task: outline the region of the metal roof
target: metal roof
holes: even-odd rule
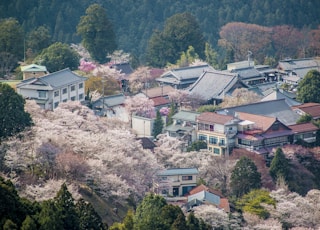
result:
[[[168,176],[185,175],[194,175],[199,173],[197,169],[198,168],[170,168],[172,169],[167,169],[157,174],[160,176]]]

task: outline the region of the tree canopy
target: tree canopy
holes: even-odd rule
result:
[[[74,70],[78,68],[79,64],[79,55],[66,44],[61,43],[57,42],[42,51],[36,58],[36,62],[37,62],[42,65],[46,66],[49,72],[54,72],[67,68],[71,68],[69,69]]]
[[[232,172],[231,176],[230,185],[232,192],[236,197],[240,197],[245,194],[249,192],[253,189],[257,189],[261,187],[261,175],[258,171],[256,166],[253,161],[249,158],[245,157],[241,157],[239,161],[238,160]]]
[[[180,57],[183,53],[188,51],[189,47],[193,47],[192,52],[197,54],[199,57],[204,59],[205,43],[204,37],[202,32],[201,32],[199,24],[195,17],[191,14],[186,12],[184,13],[176,14],[166,20],[163,31],[159,32],[159,31],[154,32],[149,42],[148,49],[147,51],[148,55],[149,64],[153,66],[157,66],[162,67],[169,63],[176,63]]]
[[[316,103],[320,103],[320,90],[319,92],[320,84],[320,72],[316,70],[310,70],[303,79],[299,82],[297,90],[297,98],[300,102],[305,103],[312,102]]]
[[[89,52],[92,58],[97,61],[101,63],[107,61],[107,55],[112,53],[116,48],[116,44],[115,35],[112,24],[108,19],[106,11],[101,5],[97,4],[93,4],[88,7],[86,11],[86,15],[81,17],[81,19],[77,27],[77,32],[82,38],[82,42],[84,46]]]
[[[6,84],[0,82],[0,135],[0,139],[12,136],[22,131],[27,127],[32,126],[32,120],[30,114],[25,111],[24,107],[25,101],[22,96],[16,93],[13,88]]]
[[[274,181],[275,181],[280,177],[281,177],[286,180],[288,179],[289,171],[290,171],[289,162],[286,158],[281,148],[277,148],[274,158],[272,159],[269,172]]]

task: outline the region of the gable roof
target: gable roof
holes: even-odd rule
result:
[[[208,202],[215,205],[219,206],[220,204],[220,197],[214,194],[204,190],[202,191],[201,191],[192,195],[189,195],[188,198],[188,202],[189,202],[195,199],[204,202]]]
[[[37,89],[42,88],[40,89],[51,90],[72,84],[74,84],[85,80],[88,78],[82,77],[74,73],[68,68],[52,73],[48,74],[44,76],[37,78],[31,78],[26,80],[20,81],[22,82],[17,85],[17,88],[21,87],[22,88]]]
[[[235,69],[230,72],[235,73],[237,73],[239,75],[240,79],[246,81],[244,80],[249,80],[260,79],[264,78],[260,72],[253,67],[247,67],[249,68]]]
[[[198,95],[205,100],[218,99],[223,99],[225,94],[239,81],[236,73],[231,73],[227,71],[210,70],[203,73],[199,78],[194,84],[190,86],[189,90],[190,94],[193,94]]]
[[[264,101],[248,104],[216,110],[216,112],[220,114],[224,114],[234,116],[235,112],[242,112],[260,115],[263,115],[272,117],[276,118],[281,122],[286,125],[289,125],[296,124],[296,121],[299,119],[300,115],[294,112],[291,108],[286,102],[285,99],[278,99],[280,100],[276,100]]]
[[[320,118],[320,103],[305,103],[300,105],[294,106],[293,105],[293,109],[299,109],[305,113],[310,115],[314,118],[312,119],[316,119]]]
[[[163,86],[151,88],[142,90],[142,93],[148,97],[149,98],[157,97],[162,96],[168,96],[169,93],[175,91],[175,90],[172,86],[168,85],[163,85]]]
[[[212,112],[203,112],[197,117],[197,121],[210,123],[221,124],[225,125],[226,124],[230,122],[235,118],[232,116],[221,114],[216,113]]]
[[[180,110],[180,111],[172,116],[173,119],[177,119],[179,120],[195,122],[198,115],[199,117],[200,113],[199,112],[191,111]]]
[[[185,175],[197,175],[198,173],[198,172],[197,168],[170,168],[172,169],[167,169],[162,171],[157,174],[160,176],[168,176]]]
[[[253,114],[241,112],[236,112],[236,115],[239,119],[249,121],[254,122],[256,126],[262,129],[262,131],[267,131],[277,119],[273,117],[271,117],[260,115]]]
[[[298,69],[318,69],[319,71],[319,67],[320,61],[316,59],[310,58],[304,58],[302,59],[287,59],[279,61],[278,67],[285,71],[292,71]]]
[[[119,72],[126,75],[130,75],[133,71],[133,69],[132,69],[130,64],[125,62],[126,63],[121,63],[113,64],[109,67],[112,68],[114,68],[119,71],[121,71]]]
[[[115,95],[114,95],[102,97],[97,100],[93,102],[93,107],[101,107],[103,103],[104,103],[106,107],[111,107],[124,104],[125,100],[125,96],[122,94],[117,94]]]
[[[31,64],[26,66],[21,66],[21,71],[24,72],[47,72],[47,70],[46,66],[43,66],[35,64]]]
[[[261,99],[261,101],[265,101],[281,99],[285,99],[286,103],[290,106],[300,105],[301,103],[293,99],[291,95],[291,97],[289,96],[288,95],[293,93],[286,92],[280,89],[276,88],[277,89],[273,89],[273,91],[268,95]]]
[[[310,122],[308,123],[304,123],[287,126],[295,133],[310,132],[319,130],[319,128],[312,123]]]
[[[169,105],[170,103],[170,101],[166,98],[162,96],[157,97],[149,98],[154,102],[154,106],[156,107],[158,106]]]
[[[158,78],[156,79],[157,81],[171,83],[176,84],[180,84],[181,82],[192,83],[196,80],[195,79],[199,78],[201,74],[205,71],[209,69],[214,69],[207,64],[205,65],[195,66],[191,66],[173,69],[163,74]]]

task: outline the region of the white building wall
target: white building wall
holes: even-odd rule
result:
[[[152,135],[154,119],[152,119],[136,116],[132,116],[132,129],[136,132],[139,137],[152,137]]]

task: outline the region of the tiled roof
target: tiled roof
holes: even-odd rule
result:
[[[202,191],[209,191],[209,192],[214,194],[220,197],[224,197],[221,192],[216,190],[210,189],[206,186],[202,184],[200,184],[200,185],[194,188],[188,192],[188,195],[192,195]]]
[[[97,107],[102,106],[102,104],[103,102],[106,106],[111,107],[124,104],[125,100],[125,96],[122,94],[117,94],[115,95],[107,96],[99,98],[99,99],[94,102],[93,103],[93,107]]]
[[[158,174],[158,175],[162,176],[166,176],[183,175],[196,175],[198,174],[198,170],[195,168],[171,168],[173,169],[168,169],[164,170],[159,173]]]
[[[320,104],[318,103],[304,103],[304,104],[296,106],[293,107],[293,109],[297,108],[310,115],[314,118],[316,119],[320,118]]]
[[[227,71],[226,71],[210,70],[212,71],[207,71],[203,73],[200,77],[189,89],[190,93],[193,94],[198,95],[205,100],[216,99],[223,99],[226,93],[238,82],[238,78],[236,73],[231,73]]]
[[[202,122],[212,123],[219,124],[226,124],[234,119],[234,117],[232,116],[227,115],[219,114],[212,112],[205,112],[203,113],[202,113],[197,117],[197,121]]]
[[[243,105],[232,107],[220,109],[216,111],[217,113],[222,114],[232,115],[233,116],[235,112],[242,112],[261,115],[268,116],[276,118],[283,123],[283,124],[288,125],[296,124],[296,121],[299,119],[300,115],[293,111],[290,106],[286,103],[285,99],[278,99],[280,100],[275,100],[265,101],[254,103]]]
[[[229,213],[230,211],[230,206],[227,198],[221,198],[220,201],[219,208],[224,210],[224,211]]]
[[[173,87],[168,85],[163,85],[165,86],[151,88],[146,90],[142,90],[142,93],[146,95],[149,98],[157,97],[162,96],[166,96],[171,92],[175,91],[175,89]]]
[[[196,121],[196,117],[200,115],[200,113],[199,112],[191,111],[180,110],[179,112],[172,116],[174,117],[171,118],[175,119],[179,119],[179,120],[195,122]]]
[[[42,66],[34,64],[30,64],[32,65],[22,66],[21,67],[21,71],[24,72],[47,72],[47,70],[46,66]]]
[[[279,61],[279,66],[281,66],[283,70],[288,70],[290,71],[301,68],[314,68],[318,69],[319,63],[320,65],[319,60],[310,58],[307,58],[303,59],[293,59],[283,60]]]
[[[246,120],[254,122],[257,127],[262,129],[264,131],[268,130],[271,126],[276,120],[276,118],[272,117],[265,116],[261,115],[258,115],[241,112],[236,112],[238,118],[242,120]]]
[[[298,133],[307,132],[317,131],[319,128],[313,124],[311,123],[300,123],[302,124],[297,124],[288,126],[294,133]]]
[[[180,68],[172,69],[171,71],[164,73],[160,78],[165,77],[169,75],[173,75],[175,77],[179,80],[183,80],[187,79],[200,77],[200,76],[202,73],[210,68],[212,68],[208,65],[202,65],[198,66],[193,66]]]
[[[167,99],[161,96],[157,97],[154,97],[150,99],[154,102],[154,106],[156,107],[157,106],[166,105],[170,104],[170,101]]]
[[[290,106],[301,105],[299,104],[302,104],[288,96],[282,91],[278,89],[274,89],[273,92],[261,99],[261,101],[267,101],[281,99],[285,99],[286,103]]]
[[[253,78],[264,78],[260,73],[259,71],[252,67],[248,67],[250,68],[235,69],[230,72],[234,73],[238,73],[240,77],[240,79],[245,80],[249,80]]]

